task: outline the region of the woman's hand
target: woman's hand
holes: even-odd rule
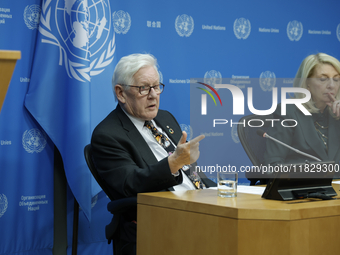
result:
[[[340,100],[336,100],[336,99],[332,94],[328,94],[328,96],[331,102],[327,103],[327,105],[331,107],[333,113],[338,117],[340,117]]]

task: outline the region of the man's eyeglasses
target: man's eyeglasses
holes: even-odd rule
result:
[[[139,89],[139,93],[144,96],[144,95],[148,95],[150,93],[151,89],[155,89],[154,90],[157,94],[161,94],[164,90],[165,85],[161,83],[157,84],[159,85],[149,86],[150,85],[142,86],[138,86],[130,85],[120,84],[123,86],[135,87]]]

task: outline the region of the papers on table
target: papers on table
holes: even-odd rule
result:
[[[247,186],[239,185],[237,188],[237,192],[244,193],[253,194],[262,195],[266,187],[249,186]]]
[[[246,193],[251,194],[262,195],[265,189],[265,187],[252,186],[238,185],[237,188],[237,192],[240,193]],[[217,190],[217,187],[212,187],[208,189],[213,189]]]

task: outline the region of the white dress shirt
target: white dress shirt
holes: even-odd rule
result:
[[[129,118],[135,126],[149,146],[154,155],[159,162],[161,160],[168,156],[168,152],[157,142],[152,133],[150,129],[144,126],[145,121],[142,120],[132,116],[127,113],[123,110],[124,112]],[[177,185],[173,187],[175,191],[182,190],[195,190],[194,186],[186,174],[181,170],[178,171],[182,171],[183,180],[182,184]],[[159,132],[166,136],[176,149],[176,146],[161,128],[152,120],[152,122]]]

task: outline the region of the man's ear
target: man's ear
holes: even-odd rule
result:
[[[124,104],[126,100],[125,101],[125,96],[127,95],[125,95],[123,87],[119,84],[116,84],[114,88],[115,90],[116,95],[119,102]]]

